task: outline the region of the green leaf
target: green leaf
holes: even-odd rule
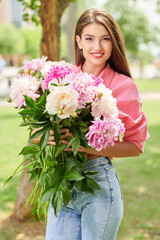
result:
[[[71,128],[70,118],[68,118],[66,119],[61,122],[64,127],[67,128]]]
[[[76,137],[75,137],[71,139],[67,145],[66,148],[68,148],[73,144],[76,139]]]
[[[46,93],[42,95],[39,99],[37,103],[37,105],[42,107],[43,109],[46,103],[46,101],[47,93]]]
[[[22,115],[24,117],[33,117],[35,113],[32,109],[23,109],[25,110],[21,110],[18,114]]]
[[[49,173],[45,172],[43,172],[40,179],[40,185],[42,188],[44,184],[47,185],[51,185],[52,183],[52,178]]]
[[[99,173],[95,171],[94,171],[83,171],[84,174],[89,175],[95,175]]]
[[[40,140],[40,148],[43,149],[47,144],[49,139],[50,133],[50,128],[49,126],[43,134]]]
[[[41,206],[43,202],[50,200],[51,196],[55,193],[56,189],[55,187],[49,187],[51,188],[47,188],[42,194],[40,198],[40,204]]]
[[[72,150],[74,155],[76,155],[79,149],[80,145],[80,139],[77,137],[76,136],[74,143],[73,141]]]
[[[85,178],[83,177],[85,176],[80,175],[77,170],[73,170],[69,172],[65,177],[67,180],[72,181],[79,181]]]
[[[54,132],[54,139],[56,143],[56,145],[58,145],[61,138],[61,136],[60,129],[58,124],[54,124],[53,128]]]
[[[52,202],[51,202],[55,212],[55,216],[57,217],[57,214],[61,209],[63,205],[63,194],[62,190],[59,190],[55,192],[52,199]]]
[[[119,142],[123,142],[124,133],[122,133],[119,137]]]
[[[36,131],[30,138],[29,140],[30,142],[34,139],[41,135],[42,134],[46,131],[46,128],[41,128],[41,129]]]
[[[62,178],[62,170],[61,166],[57,166],[53,169],[55,169],[53,176],[53,182],[55,186],[59,186],[60,183]]]
[[[59,146],[58,144],[57,150],[55,154],[56,159],[62,152],[63,152],[66,147],[66,144],[60,144]]]
[[[21,122],[22,123],[18,126],[28,126],[30,123],[26,121],[25,121]]]
[[[39,152],[40,149],[39,148],[37,145],[32,145],[30,146],[25,146],[21,151],[19,154],[20,155],[24,155],[31,154]]]
[[[74,163],[66,163],[65,168],[65,174],[66,174],[71,171],[71,170],[74,166]]]
[[[25,98],[25,102],[28,107],[34,109],[35,107],[35,101],[31,98],[28,96],[24,96]]]
[[[63,201],[65,206],[67,206],[72,197],[71,192],[68,187],[64,186],[62,187],[63,195]]]
[[[88,177],[86,177],[87,183],[87,185],[93,189],[97,189],[100,190],[100,188],[98,184],[96,183],[97,182],[92,179]]]

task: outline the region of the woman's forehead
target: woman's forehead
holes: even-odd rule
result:
[[[82,33],[84,35],[93,35],[93,36],[97,35],[101,35],[101,36],[105,35],[109,35],[109,33],[105,27],[101,24],[95,23],[91,23],[87,25],[83,28]]]

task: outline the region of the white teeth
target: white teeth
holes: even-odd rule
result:
[[[97,54],[99,53],[93,53],[92,55],[99,57],[103,55],[102,53]]]

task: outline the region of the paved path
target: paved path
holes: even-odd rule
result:
[[[160,100],[160,92],[141,92],[140,95],[142,101],[145,100]],[[10,106],[15,106],[11,103],[9,103],[8,104],[7,99],[0,99],[0,107],[8,106],[12,107]]]

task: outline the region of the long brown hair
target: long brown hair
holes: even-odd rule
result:
[[[125,52],[125,47],[123,37],[120,29],[117,23],[110,14],[103,10],[97,9],[89,9],[85,11],[84,11],[80,17],[76,25],[75,32],[74,40],[75,52],[75,61],[77,66],[84,63],[85,59],[83,55],[82,50],[79,49],[76,39],[76,35],[79,35],[80,38],[84,27],[88,25],[88,24],[95,23],[103,25],[109,33],[111,38],[112,44],[112,52],[110,58],[106,61],[110,63],[111,68],[117,72],[125,75],[131,77],[131,75],[128,63]]]

